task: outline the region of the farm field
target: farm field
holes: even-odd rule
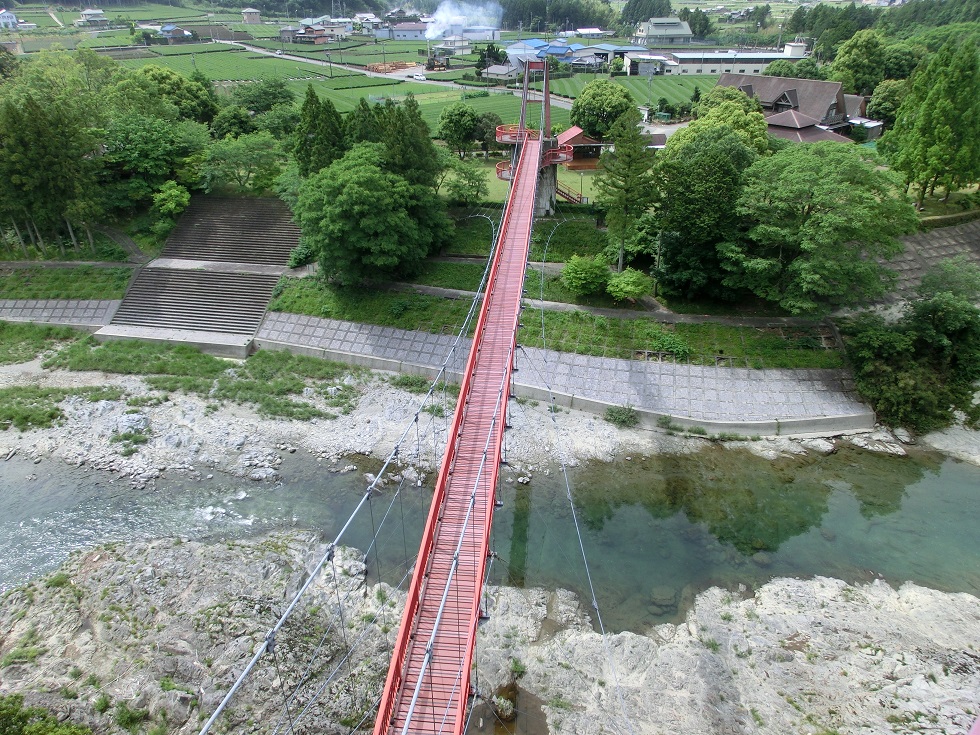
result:
[[[33,23],[37,25],[39,29],[58,28],[58,23],[48,14],[44,8],[33,8],[20,6],[12,9],[18,19],[29,23]],[[55,13],[66,25],[71,25],[72,20],[67,13]]]
[[[245,51],[228,50],[227,52],[193,53],[174,55],[163,55],[152,58],[124,60],[119,63],[128,68],[137,68],[150,64],[164,66],[188,76],[196,69],[215,81],[238,81],[268,79],[319,79],[327,75],[327,68],[298,61],[280,59],[270,56],[258,56]]]
[[[649,95],[654,103],[662,96],[673,104],[690,100],[695,86],[699,87],[702,92],[715,86],[720,75],[686,75],[684,76],[654,76],[651,81],[648,77],[615,77],[611,80],[628,89],[639,104],[646,103]],[[603,78],[603,75],[579,74],[567,79],[559,79],[551,82],[552,92],[575,99],[589,82],[596,78]],[[541,85],[537,83],[535,86],[540,89]]]

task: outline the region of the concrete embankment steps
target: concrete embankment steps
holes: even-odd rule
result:
[[[215,273],[191,270],[148,268],[140,272],[113,318],[112,325],[146,326],[150,325],[168,328],[189,329],[237,334],[253,334],[260,324],[273,290],[278,280],[278,276],[243,273]]]
[[[195,199],[184,213],[168,240],[162,254],[161,258],[260,264],[275,266],[285,266],[289,258],[290,251],[298,245],[300,232],[291,219],[291,214],[284,203],[276,199],[201,197]]]
[[[199,197],[189,206],[168,240],[161,256],[138,273],[110,324],[95,333],[99,339],[131,338],[192,344],[206,351],[226,356],[243,358],[250,352],[254,336],[263,318],[279,276],[286,271],[290,251],[298,244],[299,231],[291,221],[289,210],[281,201],[274,199]]]

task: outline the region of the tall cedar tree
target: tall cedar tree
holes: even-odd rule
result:
[[[301,176],[306,177],[316,173],[342,157],[346,149],[343,125],[340,116],[330,99],[320,101],[311,84],[309,85],[301,112],[300,121],[297,127],[294,151]]]
[[[380,142],[382,138],[382,129],[378,116],[377,109],[371,106],[364,97],[361,97],[355,109],[348,114],[345,119],[345,140],[349,149],[358,143],[365,142]]]
[[[882,139],[881,146],[895,169],[903,173],[907,182],[918,187],[918,202],[921,207],[927,193],[932,192],[938,184],[951,189],[975,181],[980,174],[980,70],[978,64],[980,53],[972,42],[964,41],[957,48],[953,42],[946,43],[912,78],[910,90],[899,109],[894,127]]]
[[[409,183],[435,189],[440,167],[440,162],[430,136],[430,130],[421,116],[419,106],[413,95],[409,93],[404,103],[400,105],[387,105],[380,109],[382,116],[385,169],[404,177]]]
[[[635,227],[639,218],[654,201],[656,193],[652,169],[654,160],[652,152],[648,149],[639,129],[640,113],[634,108],[630,108],[617,119],[610,132],[614,145],[614,150],[603,153],[600,159],[601,170],[595,181],[595,185],[599,192],[598,204],[606,211],[606,218],[609,228],[610,248],[617,252],[617,270],[622,271],[624,267],[626,243],[635,233]]]

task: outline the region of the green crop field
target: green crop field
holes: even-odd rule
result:
[[[234,47],[223,44],[211,43],[183,43],[174,45],[156,45],[147,47],[149,51],[155,54],[165,56],[177,56],[194,54],[233,52],[237,49]]]
[[[663,97],[673,104],[690,100],[695,86],[699,87],[702,92],[716,85],[719,75],[687,75],[681,76],[629,77],[615,77],[611,80],[628,89],[639,104],[646,103],[649,96],[655,104],[659,98]],[[588,83],[597,78],[608,78],[603,75],[578,74],[568,79],[558,79],[551,82],[551,88],[554,93],[571,98],[577,97]],[[540,83],[536,85],[537,89],[541,87]]]
[[[258,56],[245,51],[232,51],[225,53],[212,53],[172,55],[148,59],[123,60],[119,63],[128,68],[137,68],[150,64],[168,67],[184,75],[191,75],[196,68],[214,81],[237,81],[267,79],[315,80],[327,76],[328,70],[324,67],[291,60],[280,59],[272,56]]]
[[[89,37],[78,40],[76,47],[93,48],[100,48],[106,46],[126,46],[132,43],[133,38],[128,29],[118,29],[93,34]]]
[[[59,27],[57,22],[43,9],[18,7],[12,9],[18,19],[25,22],[36,24],[40,29],[53,28]],[[66,13],[56,13],[65,25],[71,25],[73,19]]]
[[[228,23],[229,28],[234,31],[243,32],[247,33],[256,39],[278,39],[280,33],[278,24],[246,24],[238,22],[236,23]]]

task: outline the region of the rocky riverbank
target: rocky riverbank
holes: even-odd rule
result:
[[[480,628],[480,693],[515,695],[529,732],[546,732],[532,721],[535,711],[551,732],[857,732],[965,731],[980,692],[980,601],[970,595],[941,593],[906,583],[897,592],[881,582],[852,588],[839,580],[774,580],[752,594],[713,589],[698,596],[684,623],[601,638],[570,592],[500,588],[492,592],[491,619]],[[260,541],[207,544],[167,540],[89,551],[69,561],[61,572],[9,593],[0,604],[0,693],[24,691],[30,700],[105,732],[123,732],[134,717],[147,733],[194,733],[217,704],[321,552],[313,538],[282,535]],[[140,377],[44,370],[36,362],[0,367],[0,385],[75,388],[97,385],[122,389],[122,399],[93,401],[77,395],[62,402],[64,420],[52,429],[0,433],[0,460],[14,455],[108,471],[137,487],[151,487],[160,476],[193,479],[224,472],[259,482],[277,479],[279,463],[291,452],[308,452],[342,469],[348,454],[386,455],[411,425],[421,399],[376,375],[356,379],[357,404],[349,414],[306,422],[262,418],[248,407],[150,390]],[[341,553],[279,638],[279,658],[262,660],[221,731],[273,733],[282,709],[282,681],[309,683],[291,708],[311,706],[295,732],[347,732],[373,704],[386,667],[387,647],[398,621],[397,596],[388,588],[367,585],[357,553]],[[520,482],[546,463],[620,460],[657,454],[695,452],[708,444],[708,438],[618,428],[594,415],[514,401],[507,448],[512,480]],[[833,452],[843,442],[890,454],[903,454],[914,437],[883,429],[856,436],[726,442],[765,457]],[[958,427],[918,441],[980,465],[978,433]],[[400,461],[425,476],[436,466],[431,432],[420,442],[411,433],[400,450]],[[350,640],[364,635],[362,648],[320,695],[315,689],[341,660]],[[473,720],[478,731],[491,733],[496,711],[484,705]],[[418,414],[437,440],[447,421]],[[333,630],[338,592],[348,602],[343,623]],[[304,665],[321,643],[328,653],[309,674]],[[145,442],[127,447],[119,436],[141,434]],[[651,605],[663,606],[663,590],[650,590]]]
[[[570,592],[492,587],[478,638],[477,679],[483,701],[473,718],[473,731],[491,733],[504,696],[514,697],[526,732],[832,733],[965,732],[975,716],[980,685],[980,600],[970,595],[942,593],[905,583],[898,591],[881,582],[850,586],[836,579],[774,580],[752,594],[715,588],[700,594],[684,623],[658,625],[646,634],[598,635],[579,601]],[[0,608],[0,692],[23,692],[28,700],[106,733],[122,733],[132,725],[154,733],[197,733],[324,550],[313,538],[280,533],[258,541],[212,544],[167,540],[97,549],[76,556],[55,574],[8,594]],[[348,732],[370,710],[380,690],[402,599],[387,586],[367,583],[359,553],[341,549],[276,638],[275,654],[262,657],[216,732],[284,733],[283,696],[300,683],[299,695],[289,701],[294,733]],[[345,660],[345,653],[355,640],[354,655]]]
[[[302,421],[262,418],[251,407],[227,403],[216,404],[201,397],[179,393],[169,394],[149,389],[139,376],[42,369],[38,361],[0,367],[0,388],[20,386],[75,389],[96,386],[119,388],[123,393],[121,399],[92,401],[82,396],[71,396],[62,403],[63,420],[53,428],[0,432],[0,459],[17,454],[39,460],[50,457],[73,465],[111,472],[138,487],[146,487],[163,475],[195,478],[221,472],[258,480],[274,480],[284,454],[301,450],[336,462],[351,454],[385,457],[400,440],[399,462],[412,465],[422,474],[430,473],[441,458],[433,455],[433,444],[442,446],[448,420],[419,412],[421,432],[402,438],[419,409],[421,397],[393,386],[381,373],[350,380],[358,393],[353,410],[336,418]],[[628,456],[694,452],[706,446],[709,438],[668,432],[618,428],[596,415],[561,408],[553,415],[546,405],[528,401],[514,401],[510,411],[512,429],[507,432],[507,455],[520,472],[557,459],[572,465],[585,461],[614,461]],[[844,441],[869,450],[901,455],[914,439],[905,433],[882,428],[868,434],[801,439],[768,436],[755,441],[728,441],[725,446],[744,449],[768,458],[784,455],[832,452]],[[924,439],[958,458],[980,464],[980,434],[960,427]],[[318,406],[324,400],[312,392],[304,400]],[[139,433],[139,445],[119,440]]]

